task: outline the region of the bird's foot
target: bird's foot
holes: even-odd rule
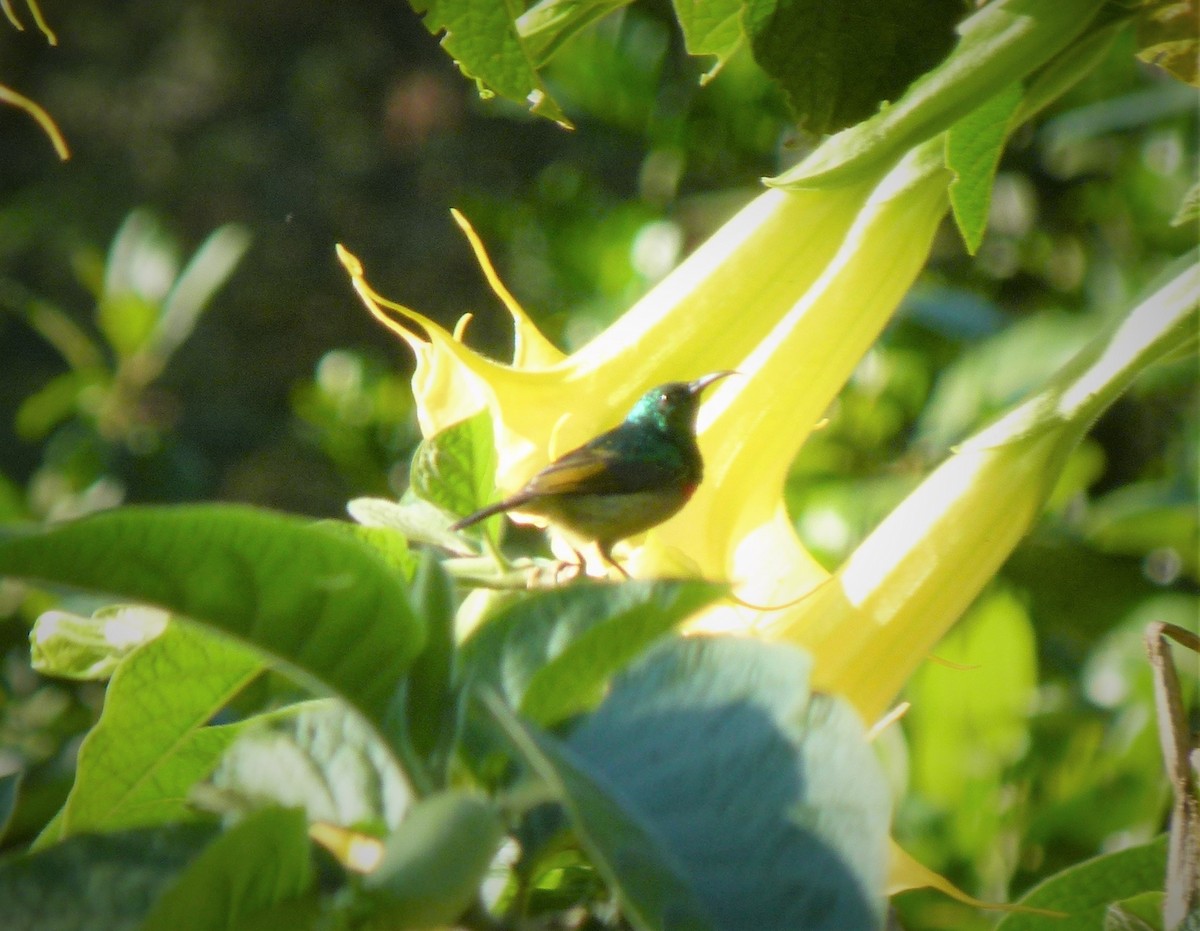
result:
[[[585,574],[585,564],[581,557],[578,561],[574,562],[566,560],[560,561],[555,568],[553,577],[555,585],[560,585],[572,582],[579,578]]]

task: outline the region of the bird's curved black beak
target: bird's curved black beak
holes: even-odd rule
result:
[[[736,375],[741,373],[733,370],[725,370],[709,374],[696,379],[688,383],[688,387],[689,393],[695,396],[699,394],[704,389],[716,381],[731,375]]]

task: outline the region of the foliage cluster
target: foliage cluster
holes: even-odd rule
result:
[[[676,636],[689,617],[729,599],[728,585],[700,580],[577,583],[530,593],[503,588],[517,569],[541,563],[537,538],[451,533],[449,523],[494,496],[496,452],[484,417],[417,442],[412,397],[370,343],[277,351],[304,360],[280,391],[289,452],[320,466],[325,480],[284,479],[310,515],[347,496],[357,523],[315,522],[232,504],[105,509],[121,502],[230,498],[280,505],[275,479],[298,470],[288,452],[214,482],[229,458],[204,432],[263,433],[223,387],[196,429],[197,371],[221,344],[205,324],[225,300],[261,311],[239,333],[279,333],[283,316],[262,306],[294,299],[318,274],[253,247],[239,211],[199,209],[194,189],[232,191],[216,171],[156,191],[198,244],[191,255],[135,200],[86,207],[118,230],[107,251],[74,247],[77,289],[30,257],[41,240],[68,254],[49,183],[8,191],[0,206],[1,298],[10,345],[54,347],[4,387],[25,452],[2,460],[4,517],[53,522],[0,537],[0,572],[49,587],[0,583],[7,624],[0,758],[0,926],[18,928],[319,928],[396,927],[877,928],[885,921],[889,833],[922,862],[981,899],[1031,904],[1071,912],[1069,920],[1017,911],[1002,928],[1163,928],[1164,820],[1170,806],[1142,632],[1151,620],[1195,630],[1199,568],[1196,493],[1200,439],[1194,332],[1138,379],[1062,464],[1044,516],[907,689],[911,713],[867,743],[865,725],[846,698],[812,689],[813,659],[790,644]],[[959,3],[854,4],[719,2],[640,6],[606,0],[545,0],[512,17],[506,5],[436,0],[413,5],[484,94],[512,98],[467,104],[436,69],[409,71],[390,87],[391,153],[370,154],[371,118],[346,100],[389,54],[386,25],[340,24],[361,46],[307,45],[287,103],[344,189],[360,183],[367,193],[301,224],[325,251],[332,236],[360,235],[391,278],[381,188],[389,165],[462,207],[505,251],[499,265],[561,344],[582,345],[747,197],[692,192],[745,182],[749,170],[804,189],[859,183],[943,129],[955,225],[940,232],[927,270],[790,468],[784,500],[806,548],[832,570],[977,426],[1037,390],[1193,244],[1196,94],[1135,64],[1135,53],[1181,70],[1195,59],[1174,4],[996,2],[969,20],[994,56],[956,72],[952,49],[974,35]],[[201,113],[232,98],[202,63],[255,61],[199,12],[182,47],[203,52],[187,87]],[[891,900],[904,928],[989,927],[996,918],[929,891]],[[431,259],[429,214],[418,211],[407,240],[423,267],[406,286],[441,311],[467,302],[431,282],[459,276]],[[214,167],[259,152],[242,138],[271,128],[263,119],[249,128],[224,121],[208,136]],[[519,184],[456,140],[511,155],[537,150]],[[438,163],[481,167],[477,185],[439,184]],[[577,124],[575,143],[521,112]],[[495,350],[505,339],[484,320],[470,338]],[[1032,31],[1010,35],[986,20],[1008,12]],[[701,91],[687,54],[716,57]],[[262,290],[266,270],[293,269],[279,292]],[[1195,691],[1194,658],[1179,652],[1185,690]],[[224,385],[250,365],[218,361]],[[242,20],[249,44],[272,19]],[[185,140],[144,112],[161,141]],[[842,130],[804,159],[811,136]]]

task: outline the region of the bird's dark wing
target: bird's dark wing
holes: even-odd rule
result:
[[[686,465],[674,449],[663,449],[656,455],[649,455],[635,445],[635,440],[613,431],[557,459],[535,475],[521,492],[531,497],[562,494],[619,494],[653,490],[679,480],[686,472]]]

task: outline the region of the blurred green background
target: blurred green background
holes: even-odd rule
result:
[[[641,3],[574,38],[547,75],[577,129],[570,133],[500,101],[482,102],[404,3],[315,4],[80,0],[47,11],[59,46],[0,22],[0,80],[49,109],[74,151],[64,164],[25,113],[0,107],[0,517],[57,518],[125,502],[233,499],[316,516],[339,516],[348,497],[400,493],[414,441],[407,350],[367,317],[332,253],[339,240],[362,258],[377,289],[447,324],[474,311],[468,341],[501,357],[510,350],[506,319],[448,213],[459,207],[482,235],[504,280],[551,338],[567,348],[585,343],[758,189],[758,179],[794,162],[813,143],[791,131],[780,95],[744,53],[703,89],[664,3]],[[1193,354],[1155,368],[1099,422],[1072,462],[1047,517],[937,654],[970,670],[930,663],[910,685],[911,715],[880,742],[903,797],[894,833],[921,860],[982,898],[1006,899],[1068,864],[1161,831],[1167,807],[1141,630],[1150,619],[1197,627],[1197,499],[1200,417],[1196,359]],[[787,492],[797,527],[819,558],[833,567],[957,440],[1040,381],[1197,238],[1194,224],[1171,225],[1197,166],[1196,91],[1136,61],[1127,35],[1098,70],[1014,139],[1001,164],[987,239],[971,258],[947,221],[924,276],[797,461]],[[33,766],[25,791],[43,793],[47,817],[66,788],[78,736],[97,713],[100,692],[42,681],[27,668],[27,629],[38,600],[1,583],[0,771]],[[929,892],[897,900],[905,928],[984,928],[994,920]],[[1189,690],[1196,690],[1195,656],[1177,653]]]

